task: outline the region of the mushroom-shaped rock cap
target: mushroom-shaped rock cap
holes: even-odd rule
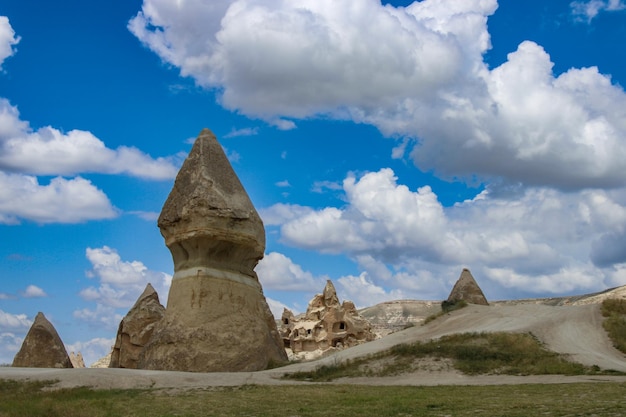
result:
[[[177,176],[173,187],[163,207],[158,220],[158,225],[167,245],[172,253],[176,269],[197,266],[201,259],[216,258],[212,255],[228,252],[230,258],[239,256],[250,261],[252,268],[263,255],[265,247],[265,234],[263,223],[214,134],[208,129],[204,129],[197,138],[187,158],[184,162]]]

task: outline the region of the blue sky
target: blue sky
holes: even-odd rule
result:
[[[626,284],[626,52],[626,3],[612,0],[498,2],[491,0],[399,2],[310,0],[287,2],[276,0],[114,0],[110,2],[2,0],[0,14],[0,363],[11,362],[38,310],[46,313],[71,351],[82,351],[88,364],[108,352],[120,320],[149,281],[165,303],[174,266],[155,222],[193,138],[206,126],[214,131],[267,226],[266,256],[256,268],[272,310],[279,314],[284,305],[300,313],[329,278],[333,280],[342,299],[352,299],[360,308],[390,299],[444,299],[464,266],[470,268],[490,300],[586,293]]]

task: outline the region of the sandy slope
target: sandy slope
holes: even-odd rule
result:
[[[601,325],[601,317],[598,304],[561,305],[553,306],[528,302],[513,303],[497,303],[491,306],[470,306],[442,317],[424,326],[418,326],[395,333],[381,339],[358,346],[312,362],[293,364],[283,368],[261,372],[245,373],[193,373],[115,369],[85,369],[65,370],[10,368],[0,368],[0,378],[59,379],[61,387],[80,386],[91,386],[101,388],[120,388],[143,387],[166,388],[171,387],[184,389],[214,386],[229,386],[247,384],[283,384],[296,382],[278,380],[277,377],[287,372],[313,369],[321,364],[330,364],[387,349],[395,344],[437,338],[447,334],[463,332],[489,332],[500,331],[531,332],[546,344],[551,350],[570,355],[572,359],[581,363],[626,372],[626,356],[613,348]],[[469,377],[450,370],[438,372],[422,372],[387,378],[362,378],[339,381],[345,383],[382,385],[501,384],[534,383],[545,383],[613,380],[626,381],[626,377],[590,377],[534,376],[526,377],[504,376],[487,376]]]

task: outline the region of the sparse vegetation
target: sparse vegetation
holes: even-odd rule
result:
[[[531,334],[511,333],[497,332],[499,333],[470,333],[449,335],[436,340],[398,345],[386,351],[367,357],[331,365],[322,366],[311,372],[303,372],[285,375],[285,378],[290,378],[311,381],[329,381],[342,377],[371,376],[388,376],[413,371],[417,359],[430,357],[436,360],[448,359],[453,361],[454,367],[464,373],[473,375],[482,374],[534,375],[555,374],[568,375],[595,374],[601,371],[596,367],[586,367],[581,364],[568,361],[564,356],[548,350]],[[375,367],[370,364],[377,363]]]
[[[428,316],[424,321],[423,325],[427,324],[440,317],[451,312],[468,306],[467,302],[463,300],[459,300],[451,301],[444,300],[441,304],[441,310],[439,313]]]
[[[626,407],[625,383],[589,383],[585,384],[472,386],[406,387],[327,385],[316,384],[303,386],[249,386],[187,391],[175,393],[155,390],[107,390],[95,391],[83,388],[54,391],[41,391],[50,383],[30,382],[0,381],[0,417],[26,417],[61,416],[78,417],[149,416],[153,417],[180,416],[190,417],[237,416],[273,417],[278,416],[317,417],[332,415],[338,417],[413,416],[453,415],[459,417],[482,415],[519,417],[533,415],[587,415],[620,416]]]
[[[605,318],[603,325],[614,345],[617,349],[626,354],[626,300],[622,299],[607,299],[602,302],[601,309],[602,313]]]

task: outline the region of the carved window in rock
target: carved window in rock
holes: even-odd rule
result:
[[[333,324],[333,332],[342,332],[347,330],[347,326],[346,322],[342,321],[341,321]]]
[[[284,318],[283,321],[284,325],[289,325],[289,320],[288,318]]]

